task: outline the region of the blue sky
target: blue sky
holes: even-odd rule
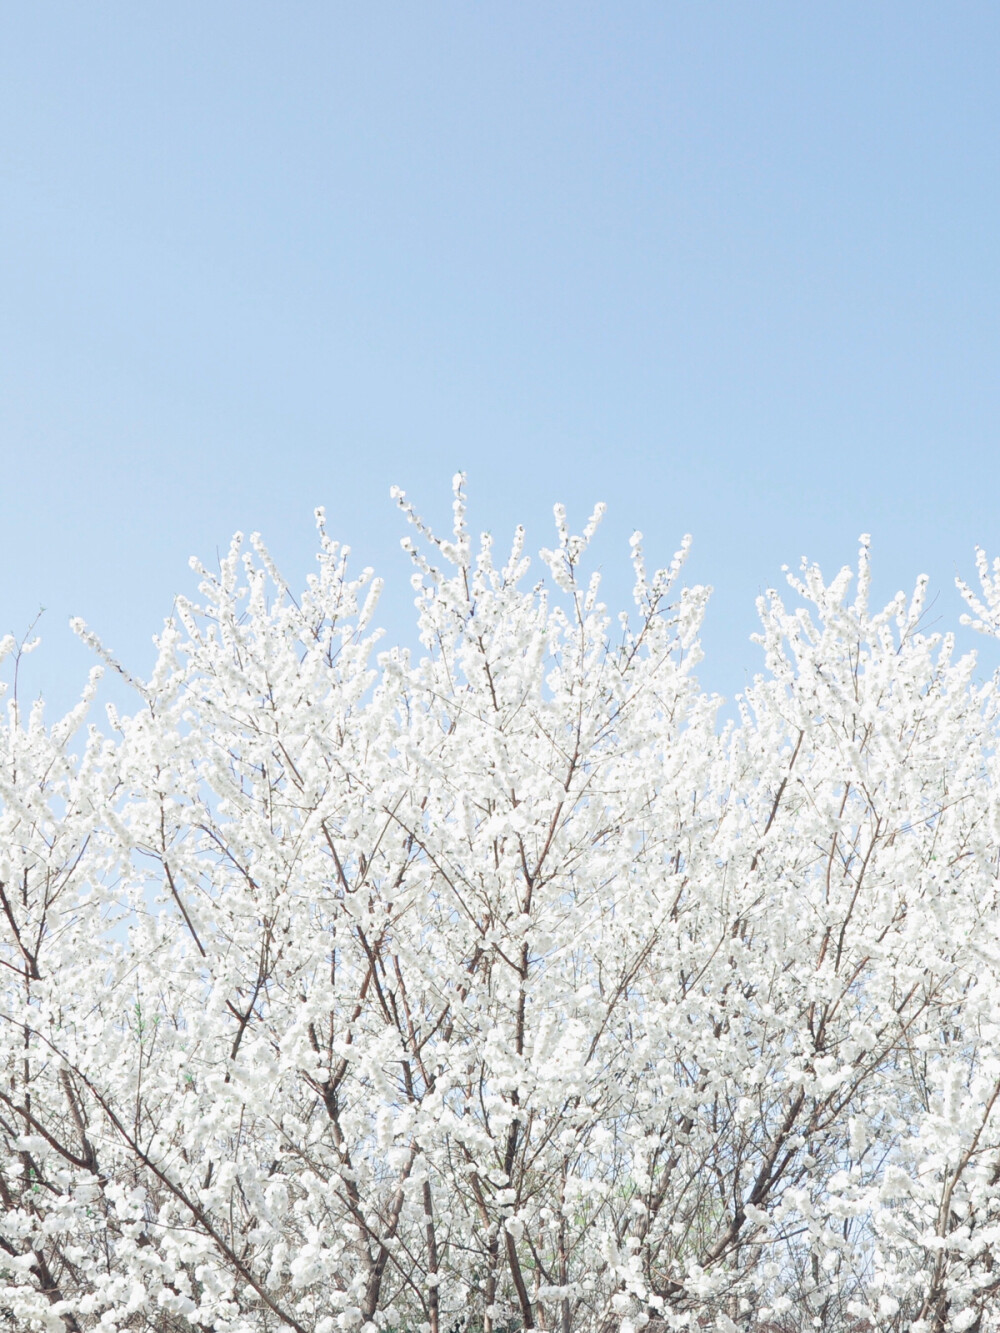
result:
[[[582,525],[595,499],[610,505],[598,552],[611,602],[628,596],[627,534],[643,528],[650,560],[667,560],[686,530],[696,539],[687,577],[717,587],[706,631],[705,685],[732,693],[759,664],[752,599],[804,553],[833,569],[853,559],[859,532],[873,533],[877,589],[887,596],[925,570],[940,593],[931,619],[956,620],[955,571],[971,573],[973,544],[1000,551],[1000,381],[1000,6],[983,3],[562,3],[272,3],[36,3],[5,7],[0,50],[0,629],[22,630],[43,604],[43,653],[31,660],[31,684],[61,706],[73,696],[88,662],[65,625],[81,614],[140,673],[174,593],[192,588],[187,556],[213,557],[235,528],[260,529],[295,583],[311,564],[313,506],[326,504],[330,528],[391,580],[383,614],[395,636],[405,635],[410,593],[388,486],[399,483],[433,519],[447,516],[451,473],[468,471],[472,522],[498,537],[523,519],[536,546],[549,541],[555,499]]]

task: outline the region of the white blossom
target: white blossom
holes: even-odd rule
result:
[[[678,587],[689,539],[667,569],[648,574],[640,533],[631,538],[634,610],[611,620],[586,562],[604,507],[575,536],[560,505],[544,580],[532,587],[521,528],[501,565],[489,536],[472,541],[459,473],[449,538],[439,538],[402,494],[423,656],[380,647],[374,572],[353,574],[318,510],[318,568],[294,597],[259,536],[236,537],[214,573],[197,562],[198,596],[178,599],[148,682],[131,675],[80,621],[76,632],[135,689],[135,712],[109,711],[109,734],[87,721],[100,676],[94,672],[78,708],[50,725],[11,690],[0,730],[0,1314],[14,1330],[282,1333],[674,1330],[1000,1331],[1000,800],[997,681],[981,683],[950,635],[920,631],[927,581],[871,610],[868,538],[862,540],[855,597],[848,569],[829,582],[807,561],[788,580],[794,605],[772,590],[759,602],[764,665],[725,725],[694,677],[708,589]],[[1000,633],[1000,577],[979,553],[981,595],[959,585],[981,631]],[[8,668],[34,645],[0,642]]]

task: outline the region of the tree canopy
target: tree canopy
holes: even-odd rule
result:
[[[470,536],[458,477],[451,535],[437,537],[405,501],[422,653],[382,648],[373,628],[379,585],[369,569],[355,576],[318,513],[318,569],[294,597],[258,537],[236,538],[216,571],[198,566],[199,600],[178,598],[132,712],[90,722],[99,667],[76,710],[52,723],[11,693],[0,735],[0,1318],[17,1330],[249,1333],[502,1333],[531,1328],[576,1333],[701,1329],[772,1333],[1000,1330],[1000,774],[997,751],[1000,681],[981,681],[950,635],[921,632],[926,580],[880,609],[870,607],[868,547],[829,583],[809,564],[759,602],[765,666],[726,725],[695,679],[707,589],[678,587],[686,542],[668,570],[646,572],[640,536],[633,537],[634,606],[612,620],[585,562],[601,509],[578,537],[557,506],[557,540],[532,587],[520,529],[503,557]],[[980,631],[1000,628],[1000,567],[979,556],[980,592],[960,585]]]

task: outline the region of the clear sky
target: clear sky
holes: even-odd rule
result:
[[[44,604],[42,656],[32,659],[32,684],[61,706],[73,695],[87,664],[65,626],[79,613],[141,673],[174,592],[192,588],[187,556],[213,557],[235,528],[261,530],[295,583],[310,566],[313,506],[326,504],[330,528],[391,580],[384,618],[402,636],[410,596],[389,485],[400,483],[432,518],[447,516],[451,473],[468,470],[472,523],[502,537],[520,519],[537,545],[550,541],[552,501],[564,500],[580,526],[597,498],[610,505],[598,551],[611,601],[627,596],[627,533],[643,528],[651,560],[667,560],[686,530],[695,536],[688,580],[714,583],[704,682],[731,693],[759,666],[752,599],[804,553],[833,569],[854,558],[858,533],[873,533],[877,588],[887,596],[926,570],[946,623],[958,617],[954,572],[971,573],[974,542],[1000,552],[1000,6],[991,2],[704,3],[562,0],[407,4],[201,0],[154,4],[34,1],[3,6],[0,32],[0,629],[22,630]]]

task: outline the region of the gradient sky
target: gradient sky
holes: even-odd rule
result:
[[[579,528],[597,498],[610,504],[597,552],[612,603],[628,596],[627,534],[643,528],[651,561],[668,559],[686,530],[696,539],[687,578],[716,585],[706,633],[705,685],[731,693],[759,666],[753,598],[805,553],[833,571],[854,558],[858,533],[873,533],[877,591],[887,596],[926,570],[940,594],[930,619],[956,620],[955,572],[971,573],[974,543],[1000,552],[1000,244],[1000,7],[995,3],[608,2],[324,3],[54,3],[7,3],[0,14],[0,627],[20,632],[44,604],[42,653],[31,659],[30,684],[61,708],[73,697],[88,664],[65,624],[80,614],[141,674],[175,591],[192,591],[189,554],[211,559],[236,528],[261,530],[294,584],[311,565],[313,506],[326,504],[330,528],[390,579],[383,619],[405,637],[410,593],[389,486],[400,483],[432,519],[447,517],[451,473],[468,471],[472,522],[502,540],[523,519],[536,546],[550,542],[552,501],[565,500]]]

